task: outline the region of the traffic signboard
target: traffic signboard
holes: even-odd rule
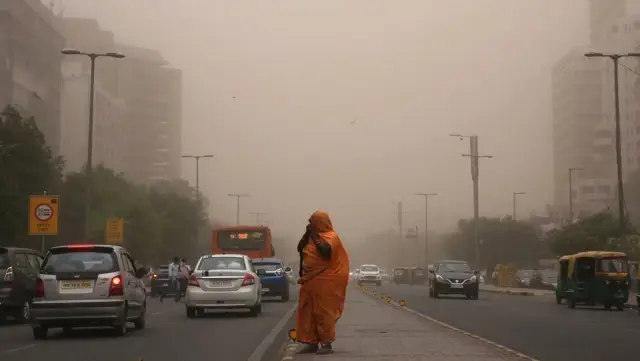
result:
[[[111,218],[107,220],[105,228],[105,242],[108,244],[122,244],[124,237],[124,220],[120,218]]]
[[[59,220],[59,196],[55,195],[32,195],[29,199],[29,214],[28,235],[39,235],[41,236],[54,235],[58,234]]]

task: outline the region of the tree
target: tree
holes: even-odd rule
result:
[[[535,227],[527,222],[515,221],[509,217],[501,218],[483,218],[479,219],[480,238],[481,242],[479,246],[481,265],[476,267],[491,269],[495,264],[506,263],[513,263],[523,267],[536,267],[540,251],[540,244]],[[475,229],[473,220],[462,219],[458,223],[457,230],[448,236],[445,242],[447,253],[451,258],[466,260],[475,260],[475,243],[474,239]]]
[[[39,130],[33,117],[23,117],[15,107],[7,106],[0,114],[0,241],[4,244],[35,247],[39,240],[30,240],[27,235],[28,221],[28,195],[41,194],[45,191],[51,194],[58,191],[62,178],[62,169],[64,164],[62,158],[54,156],[51,150],[46,144],[43,134]]]
[[[635,229],[631,228],[623,232],[620,227],[618,219],[609,212],[601,212],[585,218],[553,232],[549,238],[550,246],[554,253],[559,256],[561,255],[572,254],[584,251],[611,250],[626,252],[632,256],[638,254],[638,247],[633,237],[628,237],[629,234],[636,234]]]

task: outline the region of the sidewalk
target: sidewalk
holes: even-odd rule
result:
[[[350,286],[348,293],[344,313],[337,326],[337,339],[334,345],[335,354],[331,355],[299,354],[286,354],[283,360],[310,361],[326,360],[339,361],[389,361],[393,360],[430,361],[512,361],[526,359],[509,351],[423,318],[399,307],[388,304]]]

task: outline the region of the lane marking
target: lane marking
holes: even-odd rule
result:
[[[529,361],[541,361],[500,344],[480,336],[463,330],[455,327],[451,325],[433,318],[411,308],[404,306],[400,306],[396,301],[391,301],[390,305],[398,309],[404,310],[426,320],[446,328],[464,335],[478,340],[485,343],[495,347],[505,352],[516,356]],[[372,295],[365,291],[360,291],[370,296]]]
[[[162,311],[155,311],[157,312],[153,312],[149,315],[156,315],[161,314],[164,312]]]
[[[36,346],[35,342],[31,344],[29,344],[11,349],[3,351],[2,354],[9,354],[20,351],[26,350]]]
[[[262,341],[256,348],[247,361],[261,361],[265,353],[268,349],[275,341],[279,333],[282,331],[293,314],[297,309],[298,305],[296,301],[294,304],[285,314],[282,318],[273,328],[270,332]]]

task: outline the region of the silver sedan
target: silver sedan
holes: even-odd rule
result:
[[[257,316],[261,313],[262,305],[261,293],[262,289],[261,282],[252,265],[249,257],[242,255],[226,254],[222,255],[205,255],[199,259],[189,279],[185,300],[187,317],[192,318],[203,313],[207,309],[233,309],[244,308],[248,309],[252,316]]]

